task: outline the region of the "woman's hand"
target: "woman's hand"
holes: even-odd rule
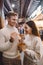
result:
[[[30,50],[26,49],[25,52],[28,56],[30,56],[34,59],[35,58],[35,54],[37,54],[32,50]]]

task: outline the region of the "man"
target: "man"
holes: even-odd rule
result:
[[[20,56],[20,55],[18,51],[17,46],[19,42],[20,37],[19,36],[18,29],[17,31],[16,25],[18,18],[18,14],[10,11],[10,13],[9,11],[7,15],[8,25],[4,27],[4,28],[0,30],[0,51],[4,52],[3,53],[3,61],[4,65],[20,65],[21,64],[20,59],[17,58]]]
[[[20,18],[18,24],[19,24],[18,29],[20,33],[20,34],[24,34],[24,30],[23,26],[25,23],[25,18]]]

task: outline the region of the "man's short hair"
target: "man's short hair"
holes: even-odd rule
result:
[[[14,16],[18,16],[18,13],[11,11],[9,11],[6,16],[9,17]]]

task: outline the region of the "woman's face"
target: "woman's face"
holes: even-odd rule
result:
[[[24,29],[26,33],[31,34],[32,34],[32,28],[30,27],[26,24],[24,24]]]

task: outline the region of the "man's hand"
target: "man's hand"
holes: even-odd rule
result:
[[[16,38],[17,34],[18,33],[14,32],[12,34],[11,32],[10,41],[10,42],[14,42],[15,38]]]
[[[19,36],[20,35],[15,32],[11,33],[11,37],[10,35],[11,39],[10,39],[12,42],[16,39],[20,40],[22,38]]]
[[[11,36],[14,40],[15,38],[18,34],[16,32],[12,32],[14,33],[11,33]]]

